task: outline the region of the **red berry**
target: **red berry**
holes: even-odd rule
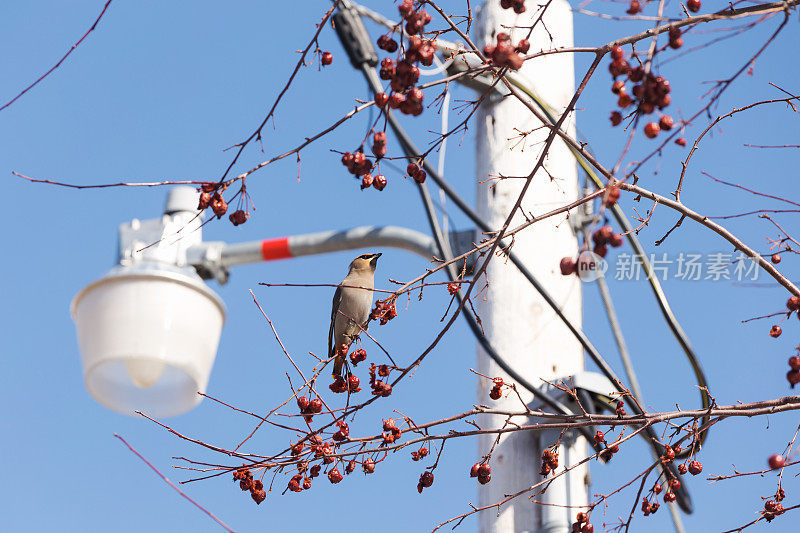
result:
[[[786,377],[790,385],[793,389],[796,384],[800,383],[800,370],[795,370],[793,369],[788,372]]]
[[[419,484],[423,487],[431,487],[434,481],[434,477],[433,473],[429,471],[426,471],[421,474],[419,481]]]
[[[197,209],[202,210],[206,209],[210,204],[212,197],[210,192],[201,192]]]
[[[660,131],[659,123],[651,122],[645,125],[644,132],[647,138],[655,138]]]
[[[471,467],[470,472],[470,477],[478,477],[479,470],[481,465],[481,463],[476,463]]]
[[[594,438],[595,443],[599,445],[600,443],[604,443],[605,441],[605,436],[603,432],[598,430],[595,435]]]
[[[361,190],[362,189],[368,188],[373,185],[374,178],[371,174],[367,173],[362,176]]]
[[[385,176],[381,174],[377,174],[379,175],[374,176],[373,185],[374,188],[380,191],[384,189],[387,184],[387,180]]]
[[[389,101],[389,97],[386,93],[382,92],[375,94],[375,99],[374,99],[377,106],[381,108],[384,108]]]
[[[226,202],[219,193],[215,193],[209,205],[217,217],[220,218],[226,213],[228,207]]]
[[[620,112],[616,111],[612,111],[610,116],[610,120],[612,124],[614,127],[618,125],[622,122],[623,118]]]
[[[353,393],[357,392],[361,390],[359,386],[360,381],[358,377],[354,375],[350,375],[348,378],[348,388],[349,392]]]
[[[362,467],[362,469],[366,475],[367,474],[374,473],[375,469],[375,463],[373,459],[372,458],[368,458],[363,462]]]
[[[664,495],[664,501],[667,502],[673,502],[677,499],[676,498],[675,494],[671,492],[666,492]]]
[[[502,397],[502,392],[500,388],[495,387],[490,390],[489,397],[493,400],[498,400]]]
[[[266,491],[262,489],[261,490],[251,491],[251,496],[254,501],[258,504],[262,503],[265,500],[266,496]]]
[[[688,463],[688,470],[690,474],[695,475],[697,475],[701,473],[703,469],[702,463],[694,460]]]
[[[399,109],[400,107],[406,100],[405,95],[395,92],[390,96],[388,104],[390,108],[395,109]]]
[[[682,137],[679,137],[675,142],[676,145],[684,147],[687,143],[686,139]]]
[[[775,338],[779,337],[782,333],[782,331],[781,327],[777,325],[773,325],[770,330],[769,335],[774,338]]]
[[[640,82],[644,77],[644,70],[642,66],[638,66],[629,70],[628,75],[629,80],[635,83]]]
[[[581,533],[593,533],[594,529],[592,524],[590,523],[586,523],[581,527],[580,532]]]
[[[800,370],[800,356],[795,355],[789,358],[788,363],[792,370]]]
[[[630,96],[625,93],[621,93],[623,94],[620,94],[618,99],[617,104],[620,108],[625,108],[632,104],[632,100]],[[612,125],[613,123],[613,116],[612,118]]]
[[[478,477],[483,477],[490,476],[491,474],[491,467],[488,463],[484,463],[479,465],[478,472]]]
[[[518,43],[515,49],[515,51],[522,54],[526,54],[529,51],[530,47],[530,43],[527,39],[523,39],[518,42]]]
[[[606,195],[605,203],[606,207],[611,207],[616,204],[619,199],[621,193],[618,187],[610,187],[607,192],[607,197]]]
[[[229,215],[229,219],[234,226],[240,225],[246,222],[249,217],[249,212],[246,212],[240,209]]]
[[[681,482],[677,478],[673,478],[669,480],[668,484],[671,491],[677,491],[681,486]]]
[[[611,51],[611,57],[615,60],[620,60],[624,59],[625,55],[623,48],[619,46],[615,46]]]
[[[333,60],[333,56],[331,52],[326,51],[322,53],[321,59],[321,63],[324,67],[331,64]]]
[[[563,257],[560,262],[560,270],[562,275],[569,275],[573,274],[577,272],[577,264],[572,258],[568,257]]]
[[[662,489],[662,485],[660,483],[656,483],[653,488],[653,492],[657,495],[661,493]]]
[[[779,454],[774,454],[769,457],[768,462],[770,469],[778,469],[783,468],[785,464],[785,460],[783,456]]]
[[[342,474],[335,468],[333,468],[328,474],[328,478],[331,483],[336,484],[340,482],[343,478]]]
[[[685,463],[681,463],[678,467],[678,473],[681,475],[687,474],[686,473],[688,469],[687,465]]]
[[[700,10],[701,6],[701,1],[699,0],[687,0],[686,5],[687,9],[692,12],[697,12]]]
[[[684,43],[683,38],[681,37],[677,37],[677,38],[669,40],[669,46],[673,49],[677,49],[682,47]]]
[[[663,115],[660,119],[659,124],[661,130],[668,131],[673,127],[674,123],[673,118],[668,115]]]
[[[795,296],[791,296],[787,301],[786,306],[790,311],[797,311],[800,307],[800,297]]]
[[[641,7],[639,1],[637,0],[631,0],[630,5],[627,11],[625,12],[631,15],[635,15],[641,11]]]
[[[309,410],[314,413],[320,413],[322,410],[323,405],[322,401],[318,398],[317,398],[310,400],[309,406]]]
[[[309,402],[308,398],[304,396],[301,396],[296,399],[297,404],[301,411],[302,411],[308,408],[309,404]]]
[[[619,94],[623,92],[625,92],[625,85],[624,81],[618,80],[612,84],[611,92],[615,94]]]
[[[771,257],[771,262],[774,264],[778,264],[780,263],[782,258],[781,257],[779,254],[773,254]]]

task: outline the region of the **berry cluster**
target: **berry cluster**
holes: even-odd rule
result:
[[[657,497],[665,488],[657,481],[652,488],[649,495],[643,498],[641,508],[645,517],[655,513],[659,509],[660,505],[657,501]],[[673,502],[677,500],[676,492],[681,488],[682,482],[669,471],[665,469],[665,473],[668,477],[667,482],[667,490],[664,494],[663,498],[665,502]],[[693,475],[699,475],[703,469],[703,465],[699,461],[693,460],[687,463],[683,463],[678,466],[678,472],[681,476],[688,472]],[[672,461],[676,452],[680,453],[681,447],[676,445],[675,447],[665,446],[664,454],[661,458],[662,463],[666,464]]]
[[[418,165],[414,163],[409,163],[406,170],[407,174],[414,179],[417,183],[421,184],[425,182],[427,175],[426,171]]]
[[[347,168],[350,173],[356,176],[362,176],[369,173],[374,166],[371,160],[367,158],[363,152],[359,151],[354,153],[348,152],[344,153],[341,159],[342,164]]]
[[[422,32],[424,30],[424,26],[431,21],[431,16],[424,10],[415,10],[413,0],[405,0],[397,7],[400,14],[406,22],[405,29],[408,34],[412,36]]]
[[[769,500],[764,503],[764,507],[763,516],[767,521],[767,522],[771,522],[776,516],[782,515],[785,511],[784,506],[780,503],[774,500]]]
[[[656,108],[662,110],[671,104],[671,86],[668,80],[660,76],[656,76],[649,72],[646,74],[643,66],[632,67],[625,58],[625,51],[619,45],[611,50],[612,61],[609,65],[609,72],[615,78],[610,91],[618,96],[617,104],[622,110],[635,103],[638,113],[648,115],[652,114]],[[662,115],[658,122],[648,122],[643,129],[645,134],[649,139],[657,136],[661,130],[667,131],[673,128],[674,120],[668,115]],[[623,117],[619,111],[612,111],[610,118],[613,127],[622,123]],[[630,96],[626,88],[625,81],[615,79],[621,76],[625,76],[634,83]]]
[[[429,451],[427,448],[423,447],[422,446],[419,450],[411,452],[412,460],[414,461],[418,461],[422,459],[428,455]]]
[[[201,211],[210,208],[214,214],[218,219],[225,215],[228,210],[228,205],[222,195],[226,186],[217,182],[210,182],[201,184],[198,206],[197,209]],[[238,209],[229,215],[229,219],[234,226],[244,224],[249,218],[249,212],[242,209]],[[240,199],[240,206],[249,197],[243,185],[242,187],[242,195]]]
[[[393,301],[387,300],[383,301],[379,300],[375,302],[375,307],[371,312],[371,320],[379,320],[380,325],[384,325],[397,316],[397,313],[395,305]]]
[[[322,411],[323,405],[321,399],[317,398],[310,400],[304,396],[299,396],[296,401],[301,413],[306,421],[310,423],[312,420],[314,414],[318,414]]]
[[[263,483],[259,480],[254,480],[250,471],[246,469],[243,464],[243,468],[237,469],[233,474],[233,481],[239,481],[239,485],[242,491],[250,491],[252,499],[258,504],[264,501],[266,497],[266,492],[263,487]]]
[[[576,516],[576,521],[572,525],[572,533],[593,533],[594,529],[593,525],[589,521],[590,518],[588,514],[583,512],[579,512]]]
[[[424,471],[420,476],[419,481],[417,485],[417,489],[419,493],[422,493],[423,489],[432,486],[434,480],[434,476],[432,472],[428,471]]]
[[[484,485],[489,483],[491,480],[491,466],[486,462],[480,462],[473,465],[470,470],[470,477],[477,477],[479,483]]]
[[[488,44],[484,46],[483,52],[486,57],[490,59],[493,64],[499,67],[507,67],[513,70],[518,70],[522,65],[524,61],[520,54],[526,54],[530,47],[530,43],[524,39],[519,42],[516,47],[512,45],[510,36],[507,33],[501,32],[496,35],[496,45]]]
[[[558,452],[553,450],[547,447],[542,453],[542,466],[540,471],[540,475],[544,477],[555,471],[558,467],[559,463],[559,456]]]
[[[670,48],[674,49],[678,49],[683,46],[683,42],[682,33],[679,27],[671,27],[668,32],[669,44]]]
[[[619,445],[608,446],[603,432],[598,430],[594,436],[594,441],[597,446],[605,445],[605,449],[602,450],[600,454],[601,458],[606,462],[610,461],[614,454],[619,452]]]
[[[383,431],[382,435],[383,439],[383,444],[386,445],[391,444],[400,439],[402,435],[402,430],[396,426],[394,419],[390,418],[383,421]]]
[[[500,0],[500,4],[503,9],[513,9],[516,14],[521,14],[526,11],[525,0]]]
[[[332,435],[332,440],[336,442],[341,442],[345,440],[349,437],[349,425],[340,420],[335,423],[339,429]]]
[[[609,245],[616,248],[623,244],[622,235],[614,233],[613,229],[610,225],[606,225],[593,232],[592,236],[592,240],[594,244],[592,251],[598,256],[603,257],[607,255]],[[562,275],[566,276],[578,273],[580,257],[577,259],[567,256],[560,260],[559,267]],[[610,189],[607,201],[607,205],[615,203],[619,196],[619,190],[615,188],[616,193],[613,197]]]
[[[364,361],[367,357],[367,353],[365,349],[362,348],[355,350],[351,353],[349,357],[351,362],[355,367],[360,362]]]
[[[612,226],[606,225],[595,231],[592,235],[592,240],[594,244],[593,252],[602,257],[606,256],[608,249],[608,244],[615,248],[621,246],[623,242],[621,234],[614,234]]]
[[[332,392],[337,393],[356,393],[360,391],[360,381],[358,377],[352,374],[345,380],[342,376],[336,376],[334,381],[329,387]]]
[[[370,385],[372,389],[372,394],[376,396],[387,397],[392,394],[392,386],[388,383],[384,381],[376,379],[376,368],[379,377],[388,377],[391,370],[387,365],[382,365],[378,366],[372,363],[369,370],[370,380]]]
[[[499,377],[495,377],[493,380],[493,386],[489,393],[489,397],[493,400],[499,400],[502,395],[503,379]]]

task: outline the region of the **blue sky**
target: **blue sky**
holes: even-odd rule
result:
[[[0,175],[4,175],[5,260],[0,262],[2,356],[0,363],[3,467],[0,471],[0,529],[7,531],[70,531],[215,530],[217,526],[171,490],[111,435],[118,432],[173,480],[183,479],[171,456],[213,458],[145,420],[124,417],[102,408],[85,392],[69,305],[74,294],[113,265],[118,223],[160,214],[166,189],[118,188],[80,191],[23,182],[10,171],[84,184],[153,179],[216,178],[231,158],[222,149],[249,135],[280,90],[327,2],[193,2],[115,1],[98,28],[59,70],[0,115]],[[433,487],[421,496],[414,490],[419,473],[405,457],[395,457],[370,478],[355,476],[336,487],[319,482],[310,493],[280,496],[276,491],[258,508],[226,478],[186,485],[187,492],[237,530],[424,530],[465,510],[477,491],[465,474],[477,455],[475,442],[449,443]],[[208,392],[240,407],[261,412],[286,397],[286,362],[247,291],[253,289],[292,354],[323,350],[327,331],[331,290],[258,287],[258,282],[338,283],[353,252],[237,268],[227,286],[211,285],[227,303],[228,317]],[[396,175],[385,192],[359,191],[329,149],[347,149],[368,125],[362,116],[302,154],[301,177],[293,157],[263,169],[247,183],[258,210],[243,227],[214,222],[206,226],[205,239],[234,242],[368,224],[397,224],[425,231],[426,223],[413,185]],[[667,280],[664,289],[700,356],[719,404],[779,397],[790,392],[784,377],[800,324],[792,317],[779,340],[768,337],[769,321],[739,324],[744,319],[781,310],[787,295],[763,276],[754,287],[727,282]],[[712,216],[783,205],[715,184],[700,172],[792,199],[798,197],[797,150],[758,150],[743,144],[799,144],[797,115],[772,104],[722,123],[694,157],[682,198],[690,207]],[[55,62],[99,14],[101,1],[6,3],[1,9],[0,100],[6,101]],[[698,405],[689,369],[659,315],[644,282],[611,282],[617,306],[650,408],[664,410]],[[360,76],[354,73],[330,28],[323,30],[320,46],[333,52],[335,64],[321,72],[315,67],[303,70],[264,136],[265,155],[283,152],[338,118],[368,93]],[[474,341],[460,320],[407,386],[371,411],[375,419],[399,408],[417,418],[432,419],[469,408],[474,401]],[[758,469],[790,439],[799,417],[792,414],[719,424],[700,456],[708,473]],[[773,32],[779,21],[771,19],[742,38],[726,41],[665,65],[660,71],[673,82],[673,108],[688,116],[700,105],[707,81],[727,78]],[[689,483],[698,511],[685,521],[691,532],[729,529],[750,520],[774,487],[773,476],[710,485],[698,477]],[[781,95],[769,81],[797,93],[800,77],[786,51],[800,39],[795,17],[767,51],[721,100],[714,113]],[[612,165],[626,141],[622,131],[609,129],[607,116],[614,102],[607,73],[601,72],[579,101],[578,124],[602,162]],[[196,410],[170,421],[180,432],[232,447],[251,430],[252,421],[205,400]],[[410,361],[435,335],[411,335],[419,325],[437,324],[446,298],[432,292],[380,332],[382,342]],[[729,245],[707,230],[686,222],[662,247],[667,254],[731,252]],[[647,448],[635,442],[608,466],[593,466],[594,493],[606,492],[647,461]],[[467,133],[460,148],[450,144],[445,173],[465,197],[474,197],[474,138]],[[576,16],[576,45],[596,45],[643,29],[641,22],[618,23]],[[665,194],[674,188],[683,150],[669,144],[660,159],[640,172],[645,185]],[[585,329],[597,346],[621,369],[595,289],[586,287]],[[387,249],[380,269],[381,280],[410,278],[427,266],[421,259]],[[724,224],[762,252],[777,232],[764,221],[748,216]],[[677,216],[661,207],[640,236],[648,247],[672,225]],[[407,124],[422,145],[439,125],[432,111]],[[251,441],[253,450],[271,450],[286,443],[287,435],[263,430]],[[671,531],[667,512],[637,523],[648,531]],[[633,493],[610,503],[607,521],[628,513]],[[255,148],[243,155],[242,169],[266,158]],[[638,138],[631,150],[632,158],[652,150],[652,143]],[[779,268],[796,279],[797,261],[787,256]],[[795,213],[775,216],[790,231],[797,228]],[[395,16],[392,2],[370,2],[370,6]],[[771,531],[791,531],[786,517],[771,524]],[[687,46],[714,35],[686,36]],[[785,479],[791,505],[796,480]],[[592,4],[595,9],[621,10],[616,4]],[[586,67],[587,57],[577,57],[576,73]],[[457,87],[454,98],[469,98],[470,92]],[[476,531],[473,518],[458,529]],[[688,128],[690,143],[702,129]],[[456,214],[458,228],[470,226]],[[444,3],[461,10],[462,2]]]

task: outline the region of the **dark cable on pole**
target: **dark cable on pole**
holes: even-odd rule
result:
[[[353,65],[363,73],[376,93],[383,91],[373,66],[377,64],[377,55],[359,16],[346,2],[333,17],[337,33]],[[624,392],[621,382],[612,369],[582,331],[566,317],[558,304],[527,268],[512,251],[500,249],[518,269],[537,291],[579,342],[604,375],[610,380],[620,393]],[[485,233],[491,233],[491,228],[450,186],[427,161],[423,160],[422,165],[428,175],[462,211]],[[387,119],[408,158],[419,159],[420,153],[393,115],[387,112]],[[683,486],[676,493],[678,505],[688,514],[693,513],[693,505],[690,496]],[[647,439],[660,456],[663,449],[653,428],[648,426],[644,430]],[[627,406],[637,415],[644,414],[634,400],[626,397]],[[505,370],[509,366],[499,363],[503,360],[496,351],[486,352]],[[538,397],[543,393],[523,379],[526,388]],[[441,247],[441,238],[436,234],[437,246]],[[476,335],[480,343],[484,345],[481,341],[482,335]],[[592,444],[593,439],[586,439]]]

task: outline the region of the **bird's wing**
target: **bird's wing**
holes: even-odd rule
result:
[[[342,287],[337,287],[333,298],[332,307],[330,327],[329,331],[328,340],[328,355],[329,357],[333,355],[334,348],[333,345],[334,325],[336,316],[338,312],[342,297]]]

